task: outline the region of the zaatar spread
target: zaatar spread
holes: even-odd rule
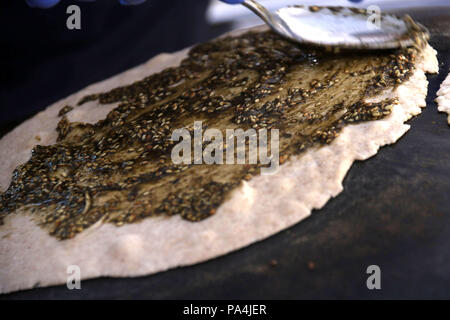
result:
[[[203,121],[204,127],[221,129],[277,128],[280,134],[280,163],[311,148],[331,143],[346,124],[379,119],[389,114],[396,101],[388,100],[373,104],[365,103],[365,99],[404,82],[412,73],[418,48],[373,52],[341,52],[337,54],[313,47],[302,47],[268,32],[250,32],[237,37],[227,37],[195,46],[178,67],[169,68],[126,86],[84,97],[79,104],[95,100],[102,104],[119,103],[104,119],[94,124],[69,122],[65,114],[70,108],[63,108],[57,129],[59,134],[56,144],[48,146],[35,146],[30,160],[15,170],[9,188],[0,197],[0,221],[19,208],[25,208],[44,229],[59,239],[71,238],[100,220],[118,225],[137,222],[149,217],[179,215],[188,221],[199,221],[215,214],[217,209],[240,183],[259,173],[259,165],[173,164],[170,155],[175,142],[169,138],[176,128],[192,128],[194,121]]]
[[[60,110],[58,114],[59,117],[61,117],[65,115],[74,109],[72,106],[67,105],[60,109]]]

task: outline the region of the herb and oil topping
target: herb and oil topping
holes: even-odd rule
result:
[[[34,147],[29,161],[19,166],[14,172],[10,186],[0,197],[0,221],[19,208],[25,208],[44,229],[59,239],[71,238],[100,220],[118,225],[140,221],[147,217],[179,215],[189,221],[198,221],[215,214],[217,209],[242,182],[259,173],[260,165],[174,164],[170,156],[174,143],[170,138],[175,129],[185,127],[191,130],[193,122],[200,119],[207,127],[224,129],[275,128],[280,130],[280,163],[311,148],[331,143],[346,124],[379,119],[389,114],[396,101],[388,100],[372,104],[364,103],[365,99],[403,82],[412,74],[417,48],[378,52],[343,52],[335,54],[314,47],[303,47],[282,38],[271,32],[250,32],[240,36],[223,38],[195,46],[177,68],[169,68],[126,86],[84,97],[79,104],[94,100],[102,104],[119,103],[105,118],[94,124],[69,122],[65,115],[71,108],[63,108],[58,126],[58,139],[55,145]]]

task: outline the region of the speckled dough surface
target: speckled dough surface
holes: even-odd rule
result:
[[[5,218],[4,225],[0,226],[0,293],[41,286],[66,283],[67,277],[67,266],[79,265],[82,279],[104,276],[133,276],[149,274],[180,266],[201,262],[227,253],[268,237],[308,217],[313,209],[323,207],[328,200],[342,192],[342,181],[354,160],[365,160],[374,155],[381,146],[393,143],[401,137],[410,127],[403,122],[420,113],[424,106],[427,87],[425,72],[438,72],[436,52],[429,46],[422,50],[422,56],[416,59],[415,71],[409,78],[394,90],[387,91],[368,102],[375,102],[393,98],[399,99],[391,113],[383,119],[345,126],[338,137],[331,144],[318,148],[314,148],[301,155],[293,157],[283,164],[275,175],[254,177],[248,181],[244,181],[218,209],[215,215],[196,223],[185,221],[180,216],[164,217],[154,217],[120,227],[100,221],[72,239],[61,241],[36,224],[31,215],[19,210]],[[15,168],[29,159],[31,149],[36,145],[50,145],[55,143],[57,136],[56,127],[60,119],[58,114],[64,105],[75,105],[84,96],[106,91],[119,86],[125,85],[171,66],[176,66],[187,55],[188,49],[172,54],[161,54],[142,65],[109,79],[91,86],[53,105],[24,123],[0,140],[0,147],[3,153],[0,159],[0,186],[2,191],[6,190],[11,180],[11,175]],[[95,101],[91,101],[66,113],[69,120],[93,123],[104,118],[118,104],[102,105]]]

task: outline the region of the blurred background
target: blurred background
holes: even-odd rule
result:
[[[158,53],[175,51],[194,44],[211,39],[231,29],[247,27],[262,23],[249,10],[240,5],[228,5],[218,1],[202,0],[150,0],[139,6],[121,6],[118,1],[100,0],[93,2],[79,2],[72,0],[64,0],[55,7],[48,9],[29,8],[23,0],[0,1],[1,44],[0,57],[0,137],[24,120],[52,103],[93,83],[114,75],[146,61]],[[413,8],[448,4],[449,0],[430,0],[426,1],[404,0],[313,0],[260,0],[271,11],[288,4],[304,4],[337,5],[367,7],[372,4],[377,4],[385,11],[408,7]],[[66,26],[67,7],[73,3],[81,7],[81,30],[68,30]]]

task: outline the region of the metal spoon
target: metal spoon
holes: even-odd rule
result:
[[[290,6],[282,8],[273,13],[269,12],[266,8],[254,0],[221,0],[230,4],[242,4],[256,14],[273,30],[282,36],[297,42],[329,47],[355,49],[389,49],[412,46],[417,40],[418,36],[428,38],[428,32],[426,28],[416,23],[408,16],[401,18],[391,14],[373,12],[362,9],[339,7],[297,6]]]

